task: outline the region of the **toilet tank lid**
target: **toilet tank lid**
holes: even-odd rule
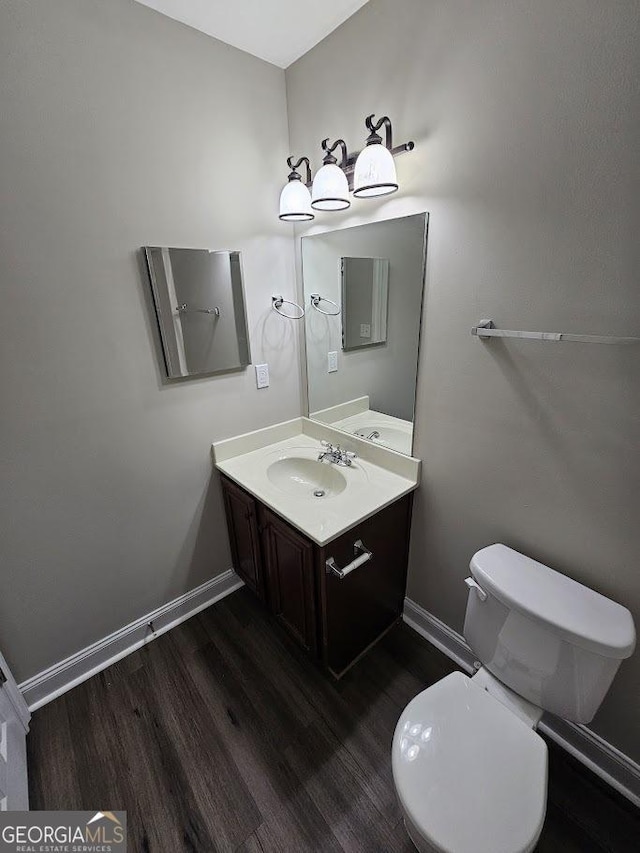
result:
[[[628,609],[570,578],[502,544],[495,544],[479,550],[472,558],[470,565],[472,575],[478,584],[504,604],[542,622],[568,642],[605,657],[623,659],[631,655],[635,647],[635,628],[632,616]]]

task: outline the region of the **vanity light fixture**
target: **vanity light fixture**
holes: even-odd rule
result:
[[[311,182],[311,176],[310,163],[308,157],[301,157],[294,165],[293,158],[289,157],[287,161],[291,171],[288,177],[288,182],[282,190],[280,197],[280,211],[279,216],[281,220],[295,222],[313,220],[315,216],[311,208],[311,197],[308,187]],[[297,170],[304,162],[306,166],[306,182],[303,183],[301,175]]]
[[[350,206],[348,178],[343,170],[347,165],[348,157],[346,143],[341,139],[336,140],[333,145],[328,146],[329,138],[322,140],[322,148],[326,153],[323,159],[323,164],[314,177],[311,196],[311,207],[318,210],[329,211],[343,210]],[[337,165],[337,159],[332,153],[337,147],[341,147],[342,155],[341,165]]]
[[[292,170],[287,185],[283,188],[280,198],[280,219],[293,222],[315,219],[313,210],[330,211],[344,210],[350,207],[349,192],[359,198],[373,198],[397,191],[399,187],[395,167],[394,156],[414,150],[414,142],[410,141],[394,147],[392,140],[392,125],[388,116],[384,116],[374,123],[375,114],[371,114],[364,120],[369,133],[364,150],[349,153],[344,139],[337,139],[330,147],[328,137],[321,144],[325,154],[322,165],[312,181],[309,159],[302,156],[295,165],[290,156],[287,161]],[[303,162],[306,166],[306,177],[305,181],[296,170]],[[341,150],[341,162],[332,154],[338,146]],[[383,126],[385,133],[384,141],[378,132]]]
[[[354,184],[353,193],[355,197],[367,198],[385,195],[397,191],[398,185],[395,165],[392,152],[392,127],[390,119],[386,116],[381,117],[377,123],[373,123],[374,113],[366,118],[365,123],[370,133],[366,141],[366,145],[357,158],[354,169]],[[377,132],[384,124],[385,130],[385,145],[382,144],[382,138]],[[412,148],[414,143],[408,143]]]

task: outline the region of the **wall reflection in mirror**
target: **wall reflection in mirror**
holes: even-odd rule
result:
[[[145,250],[163,351],[164,364],[168,378],[185,377],[239,369],[251,363],[240,257],[240,252],[203,249],[156,247],[146,246]]]
[[[346,351],[386,343],[387,322],[389,259],[382,258],[342,257],[341,262],[341,297],[342,349]]]
[[[428,214],[414,215],[302,237],[302,252],[309,417],[406,454],[412,453],[414,411],[424,279]]]

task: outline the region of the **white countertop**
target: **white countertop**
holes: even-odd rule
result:
[[[352,434],[356,434],[362,430],[370,432],[377,431],[378,435],[374,438],[370,439],[376,443],[407,455],[411,455],[413,439],[413,423],[369,408],[369,396],[363,396],[310,414],[310,418]]]
[[[319,545],[325,545],[357,524],[417,488],[419,481],[420,461],[394,452],[353,436],[348,436],[323,424],[313,423],[304,417],[212,445],[215,467]],[[321,449],[320,437],[359,454],[350,467],[336,466],[326,461],[323,465],[334,467],[346,480],[344,491],[315,498],[310,490],[295,494],[276,485],[268,474],[268,467],[280,459],[292,458],[316,460]]]

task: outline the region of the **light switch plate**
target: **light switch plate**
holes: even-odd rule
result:
[[[269,387],[269,371],[268,364],[259,364],[255,365],[256,379],[256,384],[258,389],[266,388]]]
[[[328,352],[328,373],[337,372],[338,368],[337,357],[337,351]]]
[[[360,337],[367,338],[371,338],[371,328],[370,324],[360,324]]]

